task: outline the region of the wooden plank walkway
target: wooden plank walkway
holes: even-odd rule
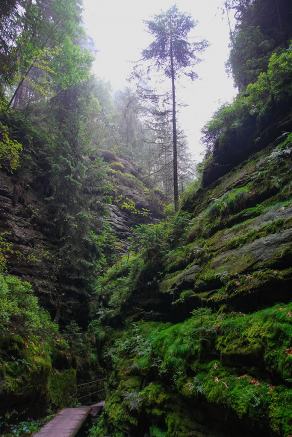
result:
[[[92,408],[91,406],[85,406],[81,407],[71,408],[66,408],[62,410],[49,422],[38,432],[34,434],[34,437],[74,437],[78,432],[86,419],[90,413]]]

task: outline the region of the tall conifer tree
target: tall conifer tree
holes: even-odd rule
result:
[[[179,11],[175,5],[168,10],[157,15],[153,19],[146,22],[149,32],[153,35],[154,39],[152,43],[142,53],[144,60],[150,60],[156,68],[164,73],[167,77],[171,79],[172,105],[172,126],[173,148],[173,176],[174,202],[175,210],[178,210],[178,159],[177,140],[176,81],[179,76],[183,74],[187,76],[192,80],[196,79],[197,75],[193,67],[200,61],[196,54],[207,48],[207,42],[204,40],[197,42],[191,42],[189,36],[190,31],[198,24],[189,16]]]

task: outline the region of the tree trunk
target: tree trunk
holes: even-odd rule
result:
[[[231,26],[230,18],[229,13],[229,9],[227,1],[226,0],[225,4],[224,4],[227,17],[229,29],[230,39],[232,43],[232,46],[235,47],[235,42]]]
[[[171,72],[172,94],[172,116],[173,138],[173,178],[174,200],[174,207],[175,211],[178,211],[179,202],[178,189],[178,170],[177,147],[177,138],[176,115],[176,103],[175,76],[174,65],[173,54],[172,39],[170,42],[170,52]]]
[[[18,84],[7,106],[7,109],[10,109],[11,106],[14,101],[15,97],[16,99],[17,94],[21,88],[24,82],[31,70],[33,66],[33,64],[31,64],[29,68],[27,70]]]

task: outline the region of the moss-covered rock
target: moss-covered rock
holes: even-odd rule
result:
[[[211,422],[208,433],[208,408],[202,409],[199,405],[217,405],[225,411],[233,422],[229,425],[237,430],[235,435],[244,435],[244,431],[237,427],[241,423],[249,423],[250,435],[264,435],[269,429],[276,434],[288,436],[291,431],[291,393],[289,389],[292,362],[290,353],[292,333],[292,306],[289,304],[276,306],[250,315],[217,313],[207,309],[198,310],[187,320],[179,324],[173,324],[141,322],[131,326],[119,335],[108,350],[106,355],[112,366],[113,372],[109,389],[110,393],[104,414],[109,431],[122,428],[125,436],[131,429],[148,429],[155,424],[169,436],[176,435],[189,435],[188,432],[195,432],[201,426],[203,435],[210,435],[212,428]],[[212,424],[217,423],[217,432],[224,429],[227,424],[215,417]]]
[[[99,319],[104,329],[111,329],[104,338],[103,359],[109,375],[108,393],[105,411],[99,424],[92,431],[92,436],[112,435],[195,436],[228,435],[246,436],[273,435],[289,436],[292,432],[291,391],[291,320],[292,308],[290,302],[292,280],[291,259],[291,155],[286,153],[290,146],[286,143],[264,149],[217,181],[216,185],[189,193],[179,213],[170,220],[144,232],[137,254],[126,257],[99,280],[98,297],[102,296]]]

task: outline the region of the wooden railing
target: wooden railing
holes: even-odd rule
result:
[[[77,391],[76,395],[77,399],[80,403],[84,405],[88,404],[89,405],[105,398],[105,388],[104,384],[105,380],[100,378],[94,380],[82,383],[77,385]]]

